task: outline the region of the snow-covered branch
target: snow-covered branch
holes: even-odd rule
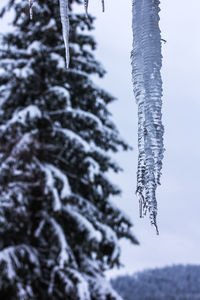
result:
[[[19,269],[23,269],[23,260],[20,259],[20,256],[23,256],[23,253],[26,253],[28,256],[29,262],[34,265],[38,268],[39,266],[39,262],[36,253],[34,249],[26,245],[22,244],[23,245],[12,246],[5,248],[4,249],[0,251],[0,266],[3,262],[4,266],[1,272],[1,275],[5,274],[9,281],[15,281],[17,276],[17,270]]]
[[[58,263],[53,269],[51,275],[51,280],[48,291],[50,295],[51,294],[52,294],[54,286],[54,282],[56,273],[60,270],[64,270],[64,269],[69,263],[70,257],[73,257],[72,252],[68,244],[66,239],[65,234],[61,226],[55,220],[55,219],[49,216],[48,221],[50,224],[53,230],[55,237],[57,240],[59,244],[59,248]],[[75,263],[75,260],[72,262]]]
[[[59,169],[56,167],[50,164],[40,164],[40,166],[42,170],[45,174],[46,178],[46,184],[49,192],[50,191],[52,193],[53,199],[53,207],[54,211],[60,211],[62,207],[62,199],[64,199],[70,196],[71,194],[71,190],[67,176]],[[62,184],[62,188],[60,192],[60,196],[56,185],[55,178],[59,179],[60,180]]]
[[[102,235],[100,231],[96,230],[93,225],[86,217],[82,215],[77,211],[75,211],[74,207],[69,205],[65,205],[64,209],[63,207],[63,212],[66,213],[72,217],[76,223],[79,228],[80,232],[86,231],[87,232],[88,240],[95,240],[99,243],[102,239]]]

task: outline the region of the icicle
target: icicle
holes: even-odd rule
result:
[[[84,0],[84,4],[86,16],[88,17],[88,8],[89,0]],[[101,0],[102,6],[102,11],[105,12],[105,5],[104,0]]]
[[[105,4],[104,0],[101,0],[102,4],[102,12],[105,12]]]
[[[156,191],[157,186],[160,182],[163,154],[164,150],[163,145],[163,127],[161,119],[162,115],[161,111],[162,103],[162,83],[160,71],[162,63],[161,46],[161,38],[159,26],[159,0],[135,0],[133,4],[133,41],[132,62],[133,72],[132,70],[133,80],[133,85],[136,101],[138,105],[138,148],[139,152],[137,178],[137,188],[136,192],[140,203],[140,215],[141,217],[149,211],[151,222],[156,228],[157,234],[158,232],[156,221],[157,210]]]
[[[68,0],[60,0],[60,13],[62,26],[63,36],[65,47],[66,63],[67,69],[69,66],[69,14],[68,9],[69,11],[68,4]]]
[[[33,6],[33,0],[29,0],[29,11],[31,21],[33,18],[33,8],[32,10]]]
[[[86,17],[88,17],[88,8],[89,0],[84,0],[84,4]]]

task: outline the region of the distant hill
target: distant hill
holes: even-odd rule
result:
[[[122,296],[124,300],[200,300],[200,266],[196,265],[174,265],[176,266],[166,267],[158,269],[147,270],[142,272],[137,273],[131,276],[130,275],[120,276],[110,281],[116,291]]]

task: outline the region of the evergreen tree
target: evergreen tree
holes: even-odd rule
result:
[[[96,61],[91,50],[95,49],[96,43],[88,31],[93,29],[93,19],[90,15],[87,20],[84,14],[75,14],[72,10],[72,5],[81,2],[76,0],[70,2],[70,46],[71,60],[69,69],[65,68],[64,49],[57,0],[41,0],[36,2],[33,9],[34,19],[30,20],[27,0],[8,0],[7,4],[1,12],[2,17],[8,12],[12,18],[12,31],[1,36],[0,59],[0,216],[0,299],[31,299],[106,300],[119,298],[104,278],[104,271],[120,264],[120,251],[118,243],[119,238],[127,238],[135,244],[137,241],[131,231],[131,222],[110,200],[111,196],[120,194],[119,188],[112,184],[106,175],[107,170],[121,171],[119,167],[110,156],[110,151],[117,152],[120,145],[125,151],[129,147],[121,138],[115,126],[111,120],[107,105],[115,99],[108,93],[94,84],[91,78],[92,73],[102,77],[105,72],[100,63]]]

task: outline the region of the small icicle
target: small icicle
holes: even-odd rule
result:
[[[29,0],[29,10],[30,18],[32,21],[33,17],[33,0]]]
[[[87,18],[88,18],[88,8],[89,0],[84,0],[85,13]]]
[[[156,214],[153,214],[151,217],[151,223],[155,228],[157,236],[158,234],[159,236],[159,230],[157,224],[156,218]]]
[[[69,15],[68,0],[60,0],[60,14],[62,26],[63,37],[65,46],[66,63],[66,67],[69,68],[69,59],[70,61],[69,52]]]
[[[105,4],[104,0],[100,0],[102,1],[102,12],[105,12]]]
[[[141,193],[139,196],[137,191],[136,193],[139,199],[139,212],[140,218],[143,218],[143,197]]]

